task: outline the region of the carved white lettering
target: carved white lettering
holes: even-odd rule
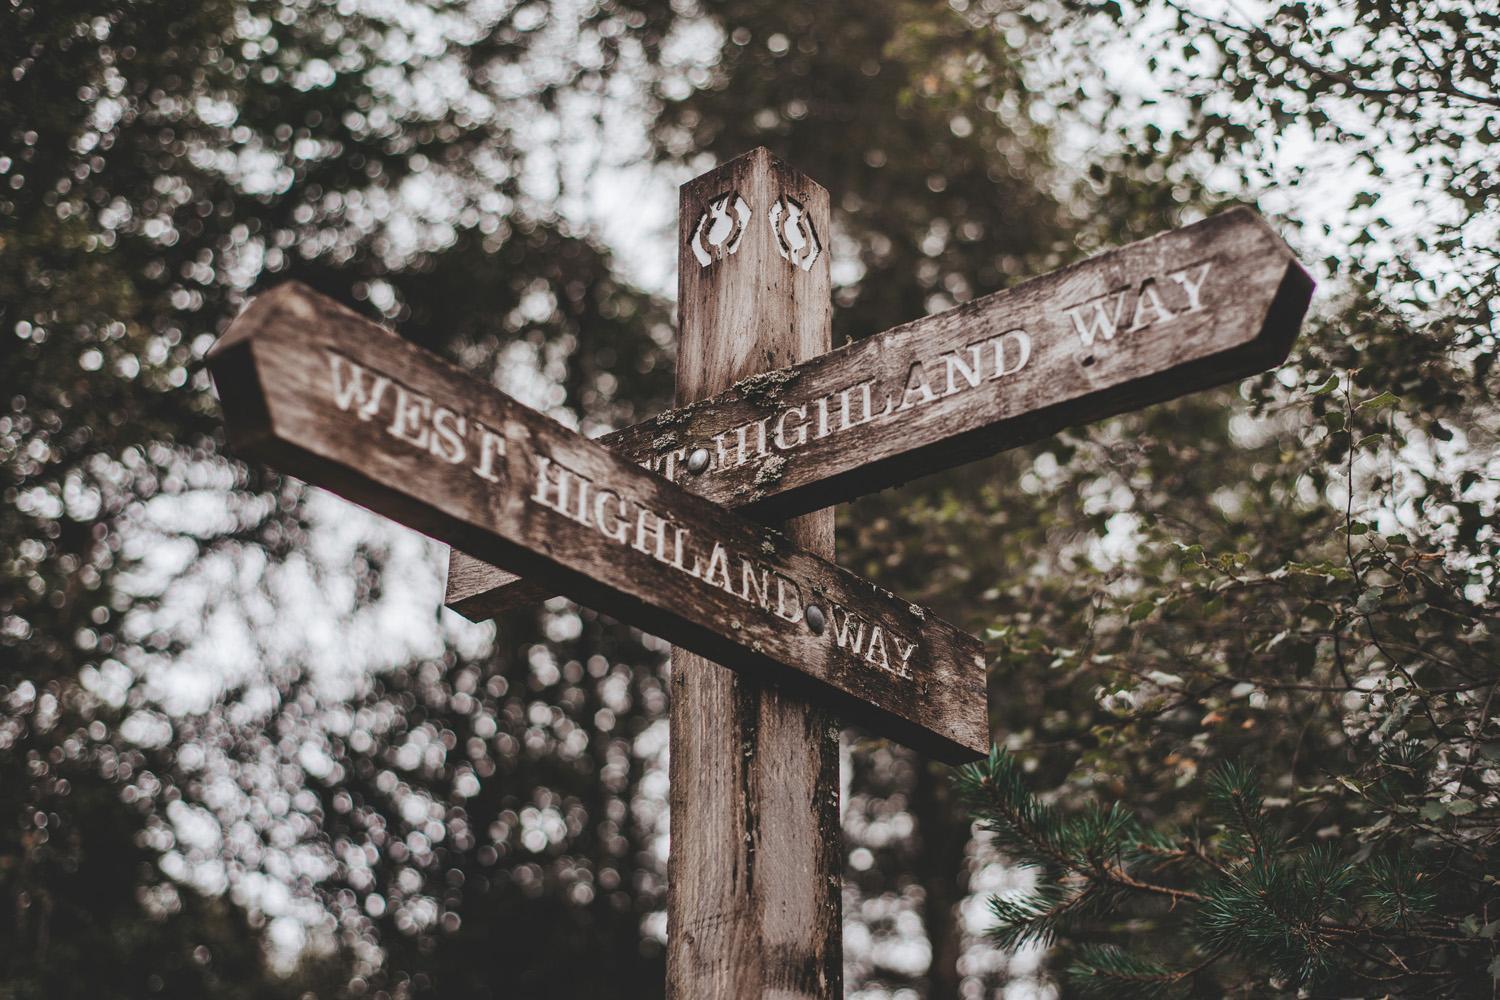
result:
[[[1190,279],[1187,275],[1188,269],[1167,275],[1181,287],[1187,296],[1189,305],[1184,313],[1193,313],[1201,311],[1203,307],[1200,300],[1202,286],[1214,262],[1210,261],[1202,265],[1196,280]]]
[[[686,455],[686,448],[677,448],[667,451],[664,455],[649,457],[642,465],[650,471],[656,472],[671,481],[675,481],[677,465],[679,461],[685,461]]]
[[[745,424],[736,428],[737,446],[737,456],[736,465],[744,465],[748,460],[748,430],[751,425]]]
[[[821,397],[817,400],[818,412],[818,432],[817,436],[819,439],[827,437],[830,432],[828,417],[828,401],[826,397]]]
[[[780,450],[789,450],[806,444],[808,439],[808,429],[809,423],[806,406],[799,406],[787,410],[783,412],[777,422],[775,430],[775,447]],[[786,423],[788,418],[796,415],[801,421],[795,428],[796,439],[789,443],[786,436]]]
[[[396,397],[392,422],[388,429],[388,433],[411,444],[418,449],[427,450],[430,438],[430,429],[428,425],[432,409],[432,399],[409,391],[395,383]]]
[[[803,620],[803,602],[800,588],[796,582],[778,573],[773,573],[776,582],[777,596],[777,603],[774,612],[777,616],[791,623],[797,623]],[[791,601],[788,605],[788,586],[791,591]]]
[[[592,484],[586,477],[576,476],[578,484],[578,498],[575,510],[569,515],[580,523],[587,525],[591,524],[589,500]]]
[[[704,582],[712,586],[717,586],[738,597],[734,588],[729,569],[728,555],[722,544],[715,541],[711,550],[707,569],[703,575]],[[718,574],[718,582],[714,577]]]
[[[834,628],[833,632],[837,646],[841,649],[848,648],[851,653],[856,656],[860,653],[864,640],[865,626],[863,621],[836,605],[829,605],[829,619]],[[843,622],[839,623],[837,615],[839,611],[843,612]],[[851,630],[851,625],[857,623],[857,630]]]
[[[903,677],[909,678],[913,677],[909,664],[912,655],[916,648],[916,643],[905,644],[901,638],[893,633],[892,640],[896,648],[900,662],[896,672]]]
[[[535,480],[520,493],[530,501],[588,527],[607,541],[634,549],[782,621],[794,624],[805,622],[804,590],[798,581],[753,558],[739,556],[718,539],[695,544],[691,530],[570,469],[553,457],[525,448]],[[389,419],[376,426],[385,434],[448,466],[467,465],[467,472],[491,484],[504,481],[509,441],[500,433],[465,414],[330,352],[332,403],[366,421],[381,415],[381,399],[391,399]],[[815,633],[883,671],[909,678],[906,665],[915,647],[881,624],[872,623],[829,601],[828,617],[834,628]],[[740,426],[716,437],[722,460],[742,464],[750,457],[750,427],[755,427],[755,454],[765,455],[807,444],[810,404],[803,404]],[[890,416],[890,408],[878,415],[871,406],[878,380],[868,380],[818,400],[818,422],[826,427],[830,401],[839,400],[841,430]],[[687,451],[678,447],[654,462],[671,473]],[[968,347],[977,369],[984,343]],[[977,379],[966,362],[960,373],[971,386]],[[892,668],[889,643],[894,642],[901,666]],[[738,582],[733,579],[731,566],[738,560]],[[935,399],[923,373],[921,383]]]
[[[665,561],[666,534],[667,522],[658,515],[644,507],[640,507],[637,514],[635,535],[633,547],[638,551],[652,555],[660,561]],[[655,538],[654,549],[647,547],[646,540],[653,534]],[[648,523],[655,521],[654,526]],[[700,575],[694,571],[695,576]]]
[[[549,470],[555,465],[550,458],[536,454],[536,487],[531,499],[540,505],[567,514],[568,481],[572,478],[572,473],[561,466],[556,466],[556,477],[549,476]],[[555,499],[550,498],[555,492]]]
[[[1008,331],[990,341],[994,346],[995,372],[990,378],[997,379],[1016,374],[1025,368],[1031,357],[1032,342],[1028,333],[1023,328]],[[1006,354],[1005,345],[1008,340],[1013,341],[1016,345],[1017,358],[1013,367],[1007,368],[1005,364]]]
[[[1142,286],[1139,293],[1129,332],[1134,332],[1159,320],[1171,320],[1175,315],[1163,305],[1154,280],[1149,278]],[[1149,319],[1145,317],[1145,311],[1149,308],[1153,314]]]
[[[871,390],[874,382],[863,382],[840,391],[841,407],[841,430],[846,430],[859,425],[870,422],[875,416],[871,408]],[[856,390],[860,390],[860,398],[863,417],[851,420],[850,393]]]
[[[474,474],[491,482],[499,482],[501,477],[494,472],[496,456],[506,455],[506,443],[503,437],[486,427],[474,422],[480,438],[480,463],[472,469]]]
[[[965,349],[972,353],[972,366],[965,363],[959,351],[944,355],[947,388],[944,395],[952,395],[962,390],[955,379],[956,374],[961,375],[970,388],[980,385],[982,364],[981,356],[983,344],[974,344]]]
[[[374,375],[372,387],[367,391],[365,384],[367,373],[365,369],[338,354],[329,352],[335,401],[341,411],[348,411],[353,405],[360,420],[367,421],[373,418],[378,412],[383,395],[390,384],[390,379],[383,375]],[[341,370],[348,372],[341,377]]]
[[[918,361],[912,364],[908,372],[905,388],[899,409],[904,411],[915,405],[911,398],[913,393],[919,393],[918,403],[929,403],[938,398],[929,385],[928,378],[922,363]]]
[[[865,660],[883,670],[890,671],[889,658],[883,636],[883,629],[878,625],[873,625],[870,634],[869,639],[866,645]],[[879,656],[878,662],[876,656],[877,651]]]
[[[1129,290],[1123,290],[1115,294],[1115,306],[1113,317],[1105,310],[1105,303],[1109,296],[1105,296],[1088,303],[1063,310],[1070,317],[1084,346],[1091,346],[1098,336],[1107,341],[1112,340],[1122,320],[1125,301]],[[1090,317],[1081,315],[1092,306],[1092,313]]]
[[[628,514],[626,502],[614,491],[606,488],[596,491],[594,507],[594,523],[598,531],[606,537],[620,544],[625,544],[629,534],[629,528],[626,519]],[[606,524],[607,508],[612,499],[616,507],[613,525]]]
[[[439,406],[434,409],[432,423],[434,432],[431,443],[431,451],[437,457],[451,464],[461,464],[466,460],[467,453],[464,437],[467,432],[467,420],[446,407]]]
[[[715,446],[716,453],[715,468],[720,469],[728,468],[732,464],[740,463],[731,463],[725,442],[731,432],[715,433],[711,439]]]
[[[829,608],[829,619],[832,626],[831,635],[837,647],[885,672],[908,680],[914,678],[910,662],[917,645],[915,641],[910,642],[880,624],[867,623],[836,603]],[[896,647],[899,663],[893,666],[889,654],[887,639]]]
[[[678,526],[674,526],[674,553],[671,563],[676,569],[687,572],[684,562],[685,556],[685,540],[690,533],[688,529]]]
[[[741,563],[741,597],[746,601],[764,608],[769,608],[770,571],[742,558]],[[752,599],[752,591],[756,597]]]

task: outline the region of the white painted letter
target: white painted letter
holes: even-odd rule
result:
[[[625,544],[628,536],[629,530],[625,520],[627,513],[626,502],[612,490],[603,489],[596,492],[594,506],[594,522],[600,532],[608,538],[620,544]],[[606,525],[606,505],[612,497],[618,509],[614,526]]]
[[[796,582],[779,574],[772,573],[776,581],[777,593],[777,605],[774,612],[777,616],[789,622],[794,623],[800,622],[803,617],[803,604],[800,589]],[[789,611],[787,605],[787,588],[789,584],[793,597]]]
[[[651,457],[641,464],[645,469],[658,473],[670,481],[675,481],[676,467],[679,460],[685,460],[686,454],[685,448],[678,448],[666,452],[665,454]]]
[[[676,569],[687,572],[684,562],[685,546],[685,537],[689,534],[689,530],[683,527],[674,525],[674,553],[671,565]]]
[[[1026,366],[1031,356],[1032,344],[1028,333],[1020,328],[1007,332],[994,339],[995,373],[991,379],[997,379],[1018,373]],[[1018,358],[1014,366],[1008,369],[1005,366],[1005,340],[1013,337],[1017,347]]]
[[[759,580],[757,584],[757,567],[749,560],[741,558],[741,598],[764,609],[769,608],[769,593],[770,571],[763,568],[759,570]],[[755,595],[752,600],[752,587]]]
[[[430,430],[427,425],[432,409],[432,402],[429,398],[414,393],[410,394],[398,383],[395,387],[397,394],[392,422],[388,429],[388,433],[423,450],[429,448]]]
[[[943,356],[946,370],[946,390],[944,395],[952,395],[960,390],[955,378],[955,373],[961,374],[970,387],[977,387],[981,381],[982,355],[982,344],[973,344],[965,349],[972,352],[973,368],[963,362],[959,351]]]
[[[505,439],[493,431],[475,422],[480,438],[480,464],[473,468],[474,474],[491,482],[499,482],[500,478],[494,471],[494,460],[497,455],[503,455],[507,452]]]
[[[567,497],[569,492],[568,481],[572,474],[562,466],[558,465],[555,486],[556,497],[555,501],[549,499],[549,495],[553,490],[548,471],[554,464],[548,457],[535,455],[537,468],[536,489],[531,499],[538,504],[566,514]]]
[[[732,595],[738,596],[735,592],[729,572],[727,554],[721,543],[715,541],[711,551],[707,569],[703,576],[705,583],[720,586]],[[722,578],[722,583],[716,584],[714,578],[716,570]]]
[[[877,625],[872,628],[866,650],[865,661],[889,672],[890,668],[887,650],[884,641],[882,628]],[[874,656],[878,648],[879,662]]]
[[[835,630],[834,634],[836,642],[839,648],[844,648],[848,645],[852,654],[858,655],[863,644],[865,627],[863,621],[857,619],[845,609],[841,609],[836,605],[830,604],[829,613],[829,619]],[[851,622],[858,622],[858,627],[850,645],[850,628]],[[841,625],[834,614],[838,610],[844,610],[844,619]]]
[[[643,506],[638,511],[634,543],[633,548],[641,552],[654,555],[657,560],[665,561],[666,534],[667,525],[664,520]],[[646,540],[649,534],[654,534],[656,540],[654,552],[646,546]],[[654,527],[649,527],[647,523],[649,518],[655,521]]]
[[[337,354],[329,352],[332,371],[333,385],[336,403],[342,411],[348,411],[351,405],[357,406],[356,413],[361,421],[367,421],[373,418],[378,411],[382,397],[390,382],[386,376],[380,375],[375,377],[371,391],[367,395],[364,382],[366,371],[360,366]],[[349,369],[349,376],[346,380],[339,376],[341,363]]]
[[[845,430],[873,420],[875,415],[872,411],[871,388],[874,383],[870,381],[861,383],[841,391],[841,429]],[[862,418],[851,421],[849,393],[857,389],[861,390],[862,409],[864,414]]]
[[[914,392],[919,392],[921,397],[917,402],[924,403],[929,403],[937,399],[936,395],[930,387],[922,362],[918,361],[912,364],[909,370],[900,410],[905,410],[916,404],[910,398]]]
[[[433,420],[434,435],[431,444],[431,450],[434,455],[452,464],[460,464],[466,459],[466,449],[463,438],[467,431],[467,419],[442,406],[438,406],[434,411]]]
[[[900,661],[900,666],[895,672],[902,677],[913,678],[909,665],[910,658],[916,647],[915,641],[903,648],[903,643],[900,637],[893,633],[892,638],[897,650]]]
[[[1123,290],[1117,293],[1115,313],[1112,319],[1105,310],[1104,305],[1107,295],[1091,302],[1064,310],[1071,318],[1084,346],[1091,346],[1097,336],[1102,336],[1104,340],[1111,340],[1115,334],[1123,317],[1123,306],[1129,290]],[[1093,324],[1088,323],[1080,313],[1087,309],[1091,304],[1093,308]]]
[[[1155,279],[1148,279],[1142,284],[1128,333],[1138,330],[1157,321],[1157,319],[1170,320],[1174,318],[1174,314],[1165,308],[1157,291]],[[1148,306],[1155,314],[1151,319],[1145,319],[1143,313]]]
[[[808,439],[808,428],[809,422],[806,406],[799,406],[784,411],[778,419],[775,430],[774,443],[776,448],[784,451],[805,445]],[[788,443],[786,436],[786,426],[787,418],[795,415],[802,421],[796,426],[795,431],[797,437],[794,443]]]
[[[1203,264],[1196,281],[1189,281],[1186,270],[1168,275],[1182,287],[1188,298],[1189,307],[1185,312],[1190,313],[1201,311],[1202,307],[1200,299],[1201,288],[1212,266],[1212,261]]]

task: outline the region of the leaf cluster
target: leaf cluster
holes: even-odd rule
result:
[[[1434,857],[1365,850],[1299,834],[1268,812],[1255,770],[1227,763],[1207,776],[1202,793],[1212,807],[1204,822],[1189,829],[1167,826],[1148,828],[1117,802],[1106,808],[1091,802],[1067,813],[1040,800],[1025,779],[1018,759],[997,748],[986,761],[960,770],[955,783],[973,814],[1009,859],[1035,868],[1035,883],[1025,892],[991,898],[992,940],[1008,948],[1031,940],[1078,942],[1068,948],[1067,977],[1087,995],[1162,997],[1210,992],[1223,974],[1251,977],[1261,989],[1321,992],[1333,982],[1387,982],[1396,955],[1395,972],[1421,991],[1460,996],[1481,988],[1496,925],[1471,926],[1452,920],[1452,902],[1442,903],[1433,888]],[[1084,933],[1108,914],[1118,919],[1127,912],[1135,929],[1167,921],[1191,934],[1192,946],[1178,963],[1165,961],[1148,947],[1109,941]]]

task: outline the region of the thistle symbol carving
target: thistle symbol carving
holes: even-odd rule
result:
[[[694,228],[690,243],[694,256],[703,267],[736,253],[751,217],[751,208],[736,191],[729,191],[711,200]]]
[[[809,215],[802,203],[784,194],[769,210],[769,220],[775,236],[778,253],[795,266],[808,272],[821,253],[821,245]]]

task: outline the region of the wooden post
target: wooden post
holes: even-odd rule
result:
[[[672,654],[670,775],[671,845],[669,866],[667,995],[675,1000],[789,1000],[842,997],[838,726],[827,710],[675,647]],[[742,378],[811,358],[830,349],[829,200],[825,189],[759,148],[685,184],[680,193],[679,349],[676,398],[679,406],[714,395]],[[824,558],[833,556],[833,512],[826,510],[799,517],[785,526],[794,541]]]

